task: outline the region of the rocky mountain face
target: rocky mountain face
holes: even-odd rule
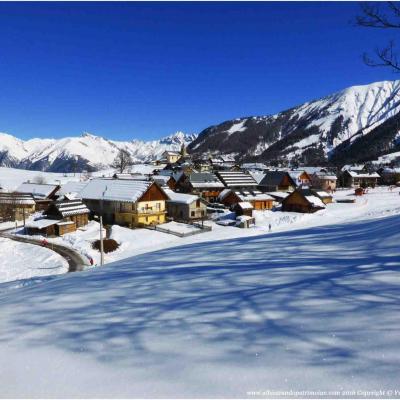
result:
[[[182,144],[187,145],[195,139],[197,135],[186,134],[179,132],[159,140],[149,141],[134,140],[125,142],[108,140],[91,134],[85,133],[78,137],[69,137],[61,139],[33,139],[25,141],[20,140],[8,134],[0,133],[0,166],[11,167],[54,172],[93,171],[108,168],[115,158],[120,149],[128,150],[135,162],[147,162],[158,158],[166,150],[180,150]]]
[[[337,164],[372,160],[384,154],[400,151],[400,81],[384,81],[362,86],[351,87],[318,100],[312,101],[271,116],[249,117],[227,121],[203,130],[189,146],[190,153],[214,153],[235,155],[238,160],[277,162],[284,160],[304,163],[309,165],[325,163],[329,161]]]

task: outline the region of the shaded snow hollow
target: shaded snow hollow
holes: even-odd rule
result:
[[[0,386],[4,397],[215,397],[248,397],[248,391],[267,390],[367,390],[396,388],[400,373],[399,300],[400,219],[399,215],[384,218],[213,242],[199,243],[167,249],[123,260],[99,269],[62,276],[45,283],[9,292],[0,296],[0,351],[4,362],[0,364]]]

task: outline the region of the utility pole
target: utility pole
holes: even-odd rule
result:
[[[104,254],[103,237],[103,219],[101,214],[100,216],[100,250],[101,254],[100,265],[102,266],[104,263]]]
[[[25,225],[26,221],[25,216],[25,209],[24,205],[22,205],[23,213],[23,225],[24,229],[23,230],[24,234],[26,234],[26,229]]]

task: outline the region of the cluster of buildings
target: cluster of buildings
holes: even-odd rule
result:
[[[69,182],[63,185],[54,185],[31,183],[23,183],[12,193],[0,192],[0,217],[4,220],[21,220],[37,211],[42,211],[42,217],[25,224],[26,231],[30,234],[62,235],[86,225],[90,219],[102,216],[104,224],[116,224],[132,228],[162,224],[170,220],[189,223],[206,219],[225,207],[235,211],[238,218],[247,227],[254,219],[253,210],[268,210],[278,207],[283,211],[304,212],[310,213],[322,209],[332,201],[332,194],[338,185],[349,187],[360,187],[375,186],[383,179],[393,179],[388,170],[383,176],[375,172],[369,172],[362,166],[345,166],[338,174],[323,167],[304,167],[297,169],[270,169],[261,163],[252,163],[237,165],[231,157],[210,157],[194,160],[183,149],[179,152],[166,151],[153,165],[154,169],[151,174],[131,173],[116,174],[111,177],[99,177],[80,182]]]

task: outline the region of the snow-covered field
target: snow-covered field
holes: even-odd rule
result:
[[[145,254],[81,273],[67,274],[50,281],[8,292],[0,296],[0,386],[3,397],[278,397],[261,393],[270,390],[368,391],[398,389],[400,370],[400,296],[400,215],[362,220],[348,223],[331,223],[327,225],[211,242],[196,243]]]
[[[32,171],[28,170],[4,167],[0,167],[0,189],[1,187],[10,191],[14,190],[22,183],[28,181],[34,182],[39,177],[44,179],[45,183],[52,184],[63,184],[72,181],[79,181],[85,178],[85,174],[81,173],[57,173],[37,171]],[[138,164],[131,167],[131,172],[146,173],[150,174],[154,170],[154,166],[145,164]],[[94,177],[103,177],[101,176],[110,177],[116,172],[112,169],[106,169],[95,172],[91,174]]]
[[[33,182],[39,177],[44,179],[45,183],[52,184],[61,184],[65,183],[69,181],[79,181],[81,178],[81,174],[77,173],[56,173],[36,171],[31,171],[27,170],[3,167],[0,167],[0,187],[4,188],[11,191],[16,189],[20,184],[29,180]]]
[[[65,273],[68,271],[68,263],[64,258],[51,250],[30,244],[17,242],[12,240],[0,237],[0,283],[32,278]]]

